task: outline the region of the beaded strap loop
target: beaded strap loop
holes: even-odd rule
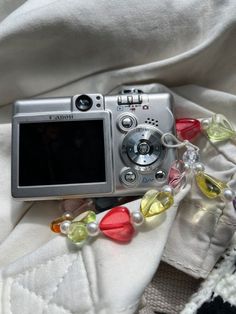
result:
[[[176,160],[170,167],[167,179],[168,184],[159,191],[153,189],[146,192],[140,202],[140,209],[134,212],[130,212],[127,207],[123,206],[113,207],[98,223],[95,211],[89,210],[92,201],[86,203],[87,207],[82,203],[83,209],[87,208],[87,211],[76,217],[72,213],[67,211],[60,217],[55,219],[51,224],[51,231],[63,234],[74,243],[80,245],[84,243],[89,236],[94,237],[101,233],[112,240],[121,243],[126,243],[130,241],[137,230],[137,227],[148,221],[152,217],[159,215],[171,207],[174,202],[174,195],[180,191],[186,184],[188,176],[195,177],[196,184],[200,190],[206,197],[211,199],[219,197],[225,202],[232,202],[236,210],[236,201],[235,192],[228,186],[226,182],[221,181],[206,173],[204,165],[200,163],[199,148],[190,142],[197,133],[202,131],[206,133],[209,139],[214,141],[218,141],[230,139],[236,135],[231,125],[225,117],[221,115],[216,115],[210,120],[203,119],[201,125],[198,120],[185,118],[176,120],[177,138],[172,133],[166,133],[162,135],[161,140],[162,144],[169,148],[186,148],[181,160]]]

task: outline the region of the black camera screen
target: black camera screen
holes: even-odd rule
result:
[[[104,136],[103,131],[103,120],[91,120],[87,121],[49,122],[43,123],[24,123],[20,124],[20,140],[19,163],[19,186],[52,185],[102,182],[106,182],[105,167]]]

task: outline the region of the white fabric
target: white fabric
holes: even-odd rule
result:
[[[225,114],[232,122],[235,128],[236,115],[235,54],[235,29],[236,4],[234,0],[225,2],[208,0],[123,1],[105,0],[100,1],[46,0],[13,1],[0,0],[0,155],[1,183],[0,198],[1,202],[0,221],[1,313],[71,313],[134,313],[137,307],[143,291],[155,272],[160,260],[167,236],[175,215],[176,208],[172,208],[166,213],[164,221],[156,228],[139,233],[129,245],[121,246],[101,237],[79,251],[68,246],[63,237],[54,237],[47,225],[58,213],[58,202],[24,203],[12,200],[10,194],[10,129],[11,109],[9,104],[16,99],[37,96],[58,96],[71,95],[81,92],[98,92],[106,94],[123,84],[142,84],[152,82],[158,82],[170,86],[175,95],[175,111],[177,116],[208,117],[212,111]],[[215,148],[201,140],[204,159],[208,164],[208,171],[215,172],[224,180],[232,175],[236,158],[236,147],[231,143],[225,143]],[[146,88],[155,91],[163,88],[157,85],[151,85]],[[216,256],[205,266],[208,272]],[[188,187],[178,196],[181,200]],[[232,212],[232,208],[226,212]]]
[[[167,212],[162,214],[160,218],[142,226],[133,240],[131,245],[120,245],[102,237],[83,246],[81,250],[66,241],[64,237],[58,236],[33,253],[4,268],[1,273],[3,301],[3,313],[18,313],[19,305],[23,313],[46,313],[50,314],[57,313],[133,313],[138,306],[144,288],[150,281],[160,260],[169,229],[174,219],[179,199],[183,198],[189,189],[189,185],[178,195],[175,205]],[[131,211],[139,208],[139,200],[126,205]],[[7,246],[13,244],[10,238]]]

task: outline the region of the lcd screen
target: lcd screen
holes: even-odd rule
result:
[[[19,127],[19,182],[19,186],[60,185],[82,183],[106,182],[105,163],[104,141],[103,120],[90,120],[88,121],[49,122],[43,123],[22,123]]]

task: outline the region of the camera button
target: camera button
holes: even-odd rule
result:
[[[127,96],[127,100],[129,104],[132,104],[133,102],[133,97],[131,96]]]
[[[146,141],[142,142],[140,142],[137,147],[137,149],[139,153],[139,154],[144,155],[148,154],[150,152],[151,148],[148,142]]]
[[[120,181],[127,186],[129,186],[131,187],[137,184],[139,180],[139,177],[137,173],[133,169],[129,168],[124,168],[120,174]]]
[[[121,122],[123,127],[126,128],[131,128],[133,126],[134,122],[132,118],[127,116],[123,118]]]
[[[137,120],[135,116],[130,114],[122,114],[118,119],[118,125],[119,129],[126,132],[133,128],[137,125]]]
[[[124,178],[126,182],[131,183],[135,182],[136,180],[136,175],[133,171],[129,171],[125,173]]]
[[[167,174],[166,173],[164,170],[158,170],[155,175],[155,177],[157,181],[161,181],[165,179]]]

